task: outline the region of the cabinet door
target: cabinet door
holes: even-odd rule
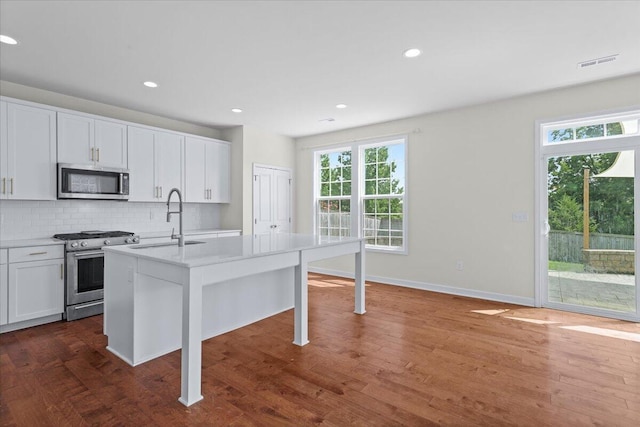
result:
[[[128,126],[128,160],[130,172],[130,201],[158,201],[157,188],[154,177],[154,132],[146,129],[139,128]]]
[[[17,104],[7,103],[7,198],[13,199],[56,200],[56,115],[55,111]]]
[[[179,188],[182,192],[182,149],[184,137],[179,135],[161,132],[155,132],[155,146],[156,184],[159,188],[159,199],[165,201],[169,193],[172,188]]]
[[[0,199],[7,198],[8,190],[7,192],[8,164],[7,160],[8,146],[7,116],[7,103],[3,101],[0,101]]]
[[[207,145],[207,171],[208,183],[206,187],[210,189],[211,201],[215,203],[226,203],[230,202],[230,146],[223,143],[213,142]]]
[[[0,325],[4,325],[8,323],[8,284],[7,257],[7,249],[2,249],[0,252]]]
[[[95,159],[98,164],[102,166],[123,168],[127,169],[127,130],[125,125],[113,122],[99,120],[95,120]]]
[[[83,164],[91,164],[95,161],[96,155],[94,145],[94,120],[86,117],[63,113],[57,113],[57,133],[58,137],[57,156],[58,162],[64,163]]]
[[[205,166],[207,162],[205,146],[206,142],[202,139],[186,137],[185,144],[185,201],[195,203],[208,202],[208,187],[205,187]]]
[[[64,303],[63,259],[17,263],[9,263],[8,288],[8,322],[12,323],[63,313]]]

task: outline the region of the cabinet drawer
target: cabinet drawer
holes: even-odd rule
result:
[[[64,250],[63,245],[49,245],[45,246],[40,246],[17,248],[13,248],[9,249],[9,261],[12,263],[44,260],[62,258],[64,257]]]
[[[8,250],[6,249],[0,249],[0,265],[7,264],[8,260],[8,254],[7,256]]]

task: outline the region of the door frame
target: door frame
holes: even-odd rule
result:
[[[536,307],[543,307],[604,317],[640,322],[640,294],[639,290],[640,274],[640,256],[638,256],[640,235],[640,181],[640,136],[633,136],[617,139],[584,140],[585,142],[560,144],[552,146],[543,144],[542,135],[543,126],[553,123],[586,120],[597,117],[621,115],[634,109],[632,107],[618,110],[562,118],[551,120],[538,120],[535,124],[535,159],[534,176],[535,182],[534,219],[534,303]],[[635,265],[636,289],[636,313],[627,313],[603,309],[548,302],[548,241],[547,237],[548,217],[548,204],[547,161],[551,157],[581,155],[602,152],[614,152],[617,151],[635,151],[634,206],[634,231],[636,238]]]
[[[290,232],[294,229],[295,219],[293,215],[293,183],[294,185],[293,176],[293,170],[289,168],[271,165],[257,163],[253,163],[252,166],[252,222],[251,220],[252,228],[252,235],[255,235],[256,215],[256,210],[255,212],[256,204],[255,184],[256,168],[263,168],[276,170],[283,171],[288,173],[291,181],[291,184],[289,194],[289,217],[291,218],[290,227]]]

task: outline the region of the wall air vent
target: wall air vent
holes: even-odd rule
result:
[[[590,67],[603,64],[605,63],[612,62],[618,59],[619,54],[614,54],[616,55],[611,55],[578,63],[577,66],[578,69],[581,69]]]

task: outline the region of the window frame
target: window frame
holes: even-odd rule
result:
[[[350,203],[351,222],[350,233],[353,237],[363,238],[364,234],[363,226],[365,213],[364,208],[364,201],[370,199],[389,199],[402,198],[402,246],[397,247],[366,244],[366,251],[405,255],[408,253],[408,135],[392,135],[371,139],[361,140],[318,148],[313,150],[313,226],[314,234],[318,235],[319,227],[319,204],[320,200],[349,199]],[[402,144],[403,148],[404,175],[403,180],[403,194],[383,194],[365,195],[365,169],[364,154],[366,149],[383,147]],[[351,196],[320,196],[321,184],[320,179],[321,155],[333,153],[351,151]]]

